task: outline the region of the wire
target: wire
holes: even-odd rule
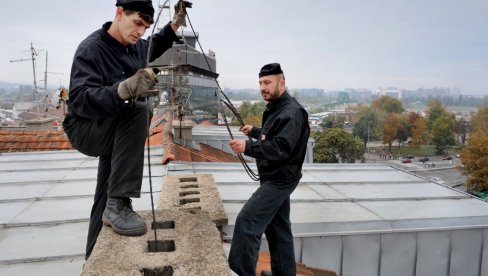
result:
[[[246,125],[245,124],[242,118],[237,110],[233,105],[227,96],[226,96],[215,77],[214,80],[217,85],[219,91],[217,92],[218,100],[219,110],[222,116],[231,139],[234,139],[228,123],[223,109],[220,103],[223,102],[231,111],[236,117],[242,126]],[[237,153],[238,157],[242,164],[246,172],[252,180],[256,181],[260,180],[259,174],[255,173],[249,166],[245,160],[241,153]],[[210,72],[214,73],[211,67],[206,55],[204,54],[204,50],[194,29],[189,16],[187,12],[188,22],[190,26],[198,44],[202,54],[206,62]],[[224,95],[225,101],[220,98],[220,95]]]
[[[147,148],[148,170],[149,177],[150,195],[151,202],[152,218],[153,220],[151,226],[153,228],[154,232],[155,251],[158,252],[157,230],[156,223],[156,218],[154,204],[153,192],[152,177],[151,171],[150,148],[150,122],[151,118],[150,105],[148,98],[146,97],[145,101],[147,110]],[[151,34],[151,38],[149,42],[146,60],[146,68],[150,62],[150,58],[152,54],[151,49],[152,51],[153,38],[154,32],[157,24],[154,24],[152,30]],[[160,8],[155,22],[158,22],[163,9],[166,4],[169,0],[166,0]]]

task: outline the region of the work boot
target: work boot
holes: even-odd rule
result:
[[[122,235],[131,236],[137,236],[145,234],[147,231],[146,225],[143,219],[135,212],[133,210],[130,198],[115,198],[109,197],[106,204],[106,207],[103,214],[102,221],[106,224],[112,227],[115,232]]]

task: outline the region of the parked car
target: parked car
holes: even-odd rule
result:
[[[419,160],[419,161],[423,163],[430,161],[429,160],[429,158],[428,157],[424,157]]]
[[[404,159],[414,159],[414,156],[412,155],[408,155],[404,156]]]
[[[453,159],[452,156],[445,156],[441,159],[446,160],[452,160]]]
[[[404,158],[406,159],[402,159],[401,162],[404,163],[412,163],[412,159],[410,159]]]

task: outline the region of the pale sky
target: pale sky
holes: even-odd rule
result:
[[[272,62],[280,62],[290,88],[321,88],[327,90],[347,88],[360,88],[375,89],[379,87],[391,86],[406,89],[441,87],[460,88],[463,94],[488,94],[488,0],[298,0],[194,0],[188,15],[200,37],[204,51],[210,49],[216,52],[219,80],[224,88],[257,88],[257,74],[262,65]],[[30,62],[9,63],[13,59],[29,58],[30,42],[34,43],[35,48],[49,51],[48,71],[64,74],[48,74],[49,85],[68,85],[72,59],[79,42],[106,22],[113,19],[115,12],[115,0],[89,0],[81,1],[51,0],[47,1],[18,0],[3,2],[0,11],[0,24],[2,28],[0,59],[0,81],[32,84],[32,67]],[[37,70],[38,80],[42,80],[45,67],[45,53],[41,52],[38,57]],[[156,10],[158,1],[152,0]]]

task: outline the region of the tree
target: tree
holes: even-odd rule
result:
[[[314,149],[314,162],[321,163],[338,163],[338,161],[352,163],[356,161],[356,159],[361,159],[364,153],[364,149],[360,140],[356,138],[351,134],[342,129],[336,128],[327,129],[322,132],[313,132],[312,135],[316,143]]]
[[[346,122],[345,117],[339,114],[335,114],[337,115],[330,115],[326,117],[322,120],[321,126],[324,128],[343,128],[344,126],[345,120]]]
[[[373,101],[372,101],[371,105],[373,108],[381,110],[387,113],[402,113],[404,110],[403,106],[401,101],[392,97],[388,96],[381,96],[381,97]]]
[[[390,114],[390,115],[386,120],[384,125],[382,135],[383,133],[383,143],[388,144],[389,148],[389,152],[391,153],[391,150],[392,144],[397,138],[399,129],[401,128],[400,116],[396,114]]]
[[[353,135],[360,138],[363,142],[365,149],[367,146],[367,142],[372,139],[379,139],[381,134],[379,130],[381,123],[381,116],[379,112],[370,107],[364,107],[358,111],[360,116],[358,119],[358,121],[353,124]]]
[[[400,124],[398,129],[396,138],[398,142],[399,149],[400,151],[402,143],[406,142],[408,138],[411,134],[411,131],[412,127],[408,119],[408,117],[402,114],[398,114]]]
[[[445,113],[435,120],[432,127],[432,142],[435,146],[437,154],[444,154],[445,150],[450,146],[455,145],[455,139],[453,130],[454,126],[454,115]]]
[[[479,109],[476,116],[473,117],[471,123],[471,127],[473,131],[473,132],[480,131],[487,134],[488,136],[488,105],[487,105],[480,108]]]
[[[428,116],[428,129],[432,131],[433,124],[438,118],[445,114],[448,114],[439,98],[436,98],[428,103],[428,112],[427,110]]]
[[[239,108],[239,113],[245,124],[247,124],[255,126],[261,126],[262,122],[262,114],[265,110],[266,104],[264,101],[257,102],[252,104],[245,100]],[[237,120],[231,121],[231,125],[235,126],[239,126],[242,124]]]
[[[488,190],[488,105],[479,109],[477,115],[472,118],[471,123],[473,132],[472,132],[467,140],[467,145],[460,151],[460,156],[463,166],[458,167],[462,174],[467,176],[467,190],[469,191],[480,192]]]
[[[419,147],[421,145],[427,145],[430,140],[430,134],[428,130],[427,120],[425,118],[418,116],[414,117],[410,117],[411,131],[412,144],[411,145],[415,147]]]
[[[462,144],[464,147],[466,141],[467,133],[469,125],[469,122],[463,118],[462,118],[458,120],[455,120],[454,127],[454,132],[458,137],[458,139]]]
[[[460,152],[460,156],[463,166],[458,167],[461,173],[467,176],[467,190],[470,192],[482,192],[488,190],[488,134],[482,131],[478,131],[469,136],[467,144]]]

